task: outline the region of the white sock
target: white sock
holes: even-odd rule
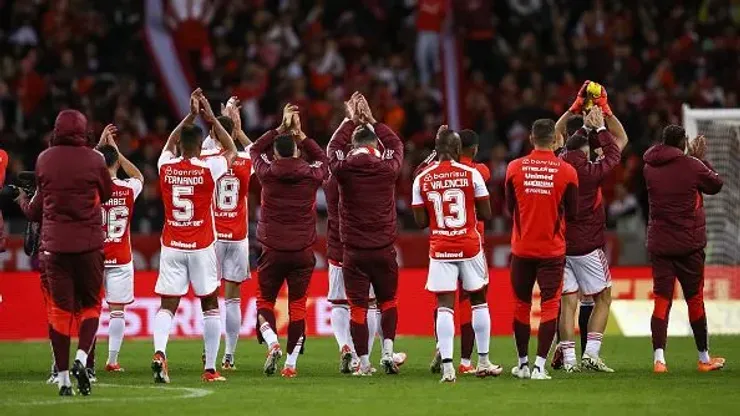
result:
[[[388,355],[392,356],[394,352],[394,341],[391,339],[384,339],[382,345],[382,354],[384,355]]]
[[[71,382],[70,375],[68,370],[64,370],[66,371],[59,371],[58,376],[58,384],[60,387],[63,386],[71,386]]]
[[[278,339],[277,335],[268,322],[264,322],[260,327],[260,331],[263,338],[267,344],[268,348],[270,348],[274,345],[278,343]]]
[[[491,321],[488,305],[484,303],[472,307],[472,327],[475,334],[476,344],[479,356],[482,355],[487,355],[489,352],[490,341]]]
[[[361,367],[366,368],[367,368],[371,366],[369,358],[369,355],[363,355],[359,357],[360,359],[360,363]]]
[[[460,361],[460,365],[465,366],[471,366],[471,360],[469,359],[461,359]]]
[[[664,349],[660,348],[654,350],[654,363],[657,362],[661,362],[665,364],[666,363],[664,355]]]
[[[699,361],[700,361],[703,363],[710,363],[711,361],[711,359],[708,350],[706,351],[699,351],[698,353],[699,357]]]
[[[377,314],[378,308],[369,308],[367,312],[368,338],[368,355],[372,356],[372,352],[379,324],[377,317],[378,313]]]
[[[564,363],[574,365],[576,364],[576,360],[575,341],[560,341],[560,347],[563,354],[563,359]]]
[[[345,305],[333,305],[331,312],[331,327],[341,352],[343,346],[348,345],[354,352],[354,347],[352,342],[350,330],[350,315],[349,308]]]
[[[216,361],[220,346],[221,330],[221,323],[220,314],[218,309],[213,309],[203,312],[203,335],[205,351],[205,364],[204,368],[208,370],[215,370],[216,366]]]
[[[302,335],[297,342],[295,348],[291,351],[286,359],[285,363],[285,367],[296,368],[297,360],[301,350],[304,339]]]
[[[381,322],[382,322],[382,314],[380,309],[379,308],[375,308],[375,312],[376,312],[374,317],[376,322],[376,328],[377,328],[376,332],[378,336],[378,338],[382,340],[384,339]]]
[[[110,311],[109,334],[108,357],[107,364],[117,364],[119,352],[123,341],[125,326],[125,322],[124,311]]]
[[[80,349],[78,349],[76,353],[75,360],[79,360],[83,365],[86,365],[88,356],[88,353]]]
[[[587,342],[585,352],[591,356],[597,358],[599,357],[600,349],[602,343],[603,337],[603,333],[593,332],[588,332],[587,337]]]
[[[524,357],[518,357],[518,361],[520,368],[523,364],[527,364],[528,366],[528,357],[526,356]]]
[[[546,358],[545,358],[538,356],[537,356],[535,360],[535,367],[537,367],[541,368],[539,369],[544,371],[545,370]]]
[[[224,354],[233,355],[238,341],[242,318],[241,311],[241,298],[232,298],[230,299],[226,299],[225,304],[225,347]]]
[[[173,319],[173,314],[168,310],[164,309],[160,309],[155,316],[153,327],[153,332],[154,348],[155,352],[160,351],[166,354],[166,349]]]
[[[455,325],[454,324],[454,312],[451,308],[439,307],[437,310],[437,316],[436,325],[439,350],[442,360],[452,360],[454,348]]]

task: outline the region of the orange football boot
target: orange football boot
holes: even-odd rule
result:
[[[658,361],[657,360],[654,364],[654,373],[667,373],[668,371],[668,369],[665,363]]]
[[[715,357],[711,359],[709,363],[705,363],[700,361],[698,363],[698,371],[703,372],[707,372],[720,370],[724,367],[725,363],[725,359],[720,357]]]

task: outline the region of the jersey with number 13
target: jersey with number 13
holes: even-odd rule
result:
[[[228,170],[227,160],[222,156],[215,156],[185,159],[181,157],[175,157],[170,151],[164,151],[158,162],[160,179],[160,185],[164,208],[165,219],[162,235],[162,244],[170,248],[189,251],[205,249],[214,243],[216,239],[214,220],[214,194],[217,182]]]
[[[217,239],[221,241],[232,241],[236,242],[246,240],[248,232],[248,216],[247,201],[250,177],[252,173],[252,163],[248,153],[239,151],[229,170],[216,182],[215,211],[215,219],[217,235]]]
[[[126,265],[132,261],[132,253],[130,237],[130,223],[133,212],[135,199],[140,195],[144,184],[138,179],[132,178],[124,180],[114,178],[111,198],[101,206],[102,210],[102,217],[103,231],[105,235],[104,243],[105,267],[114,267]]]
[[[453,161],[442,161],[430,164],[415,178],[413,186],[412,206],[426,208],[429,217],[430,239],[430,258],[437,260],[459,261],[473,258],[481,252],[481,236],[477,228],[477,220],[475,200],[489,198],[489,194],[481,174],[475,168]]]

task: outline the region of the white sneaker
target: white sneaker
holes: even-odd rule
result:
[[[586,353],[584,353],[582,357],[582,363],[581,361],[582,366],[593,371],[609,373],[614,373],[614,370],[606,365],[603,360],[599,357],[594,357]]]
[[[488,362],[483,363],[479,362],[475,371],[475,375],[478,377],[483,378],[491,376],[495,377],[500,375],[503,371],[503,368],[501,366]]]
[[[567,373],[580,373],[581,369],[577,364],[573,363],[564,363],[562,369]]]
[[[523,364],[519,365],[512,368],[511,372],[514,377],[521,379],[529,379],[531,376],[530,369],[527,362]]]
[[[394,360],[392,354],[383,354],[383,356],[381,359],[381,364],[386,374],[392,375],[393,374],[398,374],[399,372],[398,364]]]
[[[440,383],[455,383],[456,381],[456,375],[455,373],[454,366],[448,365],[450,366],[443,366],[444,368],[442,377],[440,381]]]
[[[392,353],[392,357],[395,364],[400,367],[401,366],[405,363],[407,358],[407,353],[403,352]]]
[[[550,380],[551,378],[545,369],[535,366],[534,366],[532,370],[531,377],[532,380]]]
[[[352,374],[353,376],[362,377],[368,377],[373,375],[373,368],[370,366],[364,367],[361,365],[356,368],[356,369]]]

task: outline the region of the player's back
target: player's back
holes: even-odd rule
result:
[[[356,248],[371,249],[386,247],[394,242],[397,234],[397,223],[395,193],[397,172],[390,168],[386,162],[384,157],[378,149],[362,148],[353,151],[348,155],[345,169],[337,175],[340,188],[341,202],[341,217],[340,226],[343,244]]]
[[[217,238],[224,241],[241,241],[247,238],[248,232],[248,207],[247,203],[250,179],[252,172],[252,164],[248,152],[239,152],[226,173],[216,182],[216,194],[214,210]]]
[[[215,187],[215,178],[219,178],[227,170],[225,158],[218,156],[204,159],[175,157],[171,154],[164,161],[160,158],[160,185],[165,212],[165,220],[162,236],[162,244],[167,247],[183,250],[198,250],[208,248],[215,240],[215,229],[213,217],[213,203]]]
[[[135,199],[140,195],[143,186],[140,180],[132,178],[124,180],[114,178],[111,198],[106,202],[102,204],[103,230],[105,234],[104,246],[105,260],[105,265],[110,267],[125,265],[132,261],[132,253],[130,237],[130,225],[133,213]]]
[[[324,191],[327,207],[327,255],[328,259],[341,263],[343,256],[343,249],[341,241],[339,225],[340,220],[339,215],[339,199],[340,201],[338,184],[335,176],[330,174],[329,178],[324,183]]]
[[[578,178],[575,170],[570,164],[557,158],[552,151],[534,150],[527,156],[512,161],[507,168],[506,183],[507,204],[513,218],[513,227],[511,241],[513,254],[522,257],[547,258],[565,256],[565,216],[572,218],[577,212],[577,196]]]
[[[430,165],[415,178],[413,188],[413,207],[424,206],[429,216],[430,240],[430,257],[439,260],[461,260],[473,258],[481,251],[482,238],[479,232],[475,204],[475,200],[489,197],[483,178],[480,172],[474,168],[454,161],[440,161]]]

